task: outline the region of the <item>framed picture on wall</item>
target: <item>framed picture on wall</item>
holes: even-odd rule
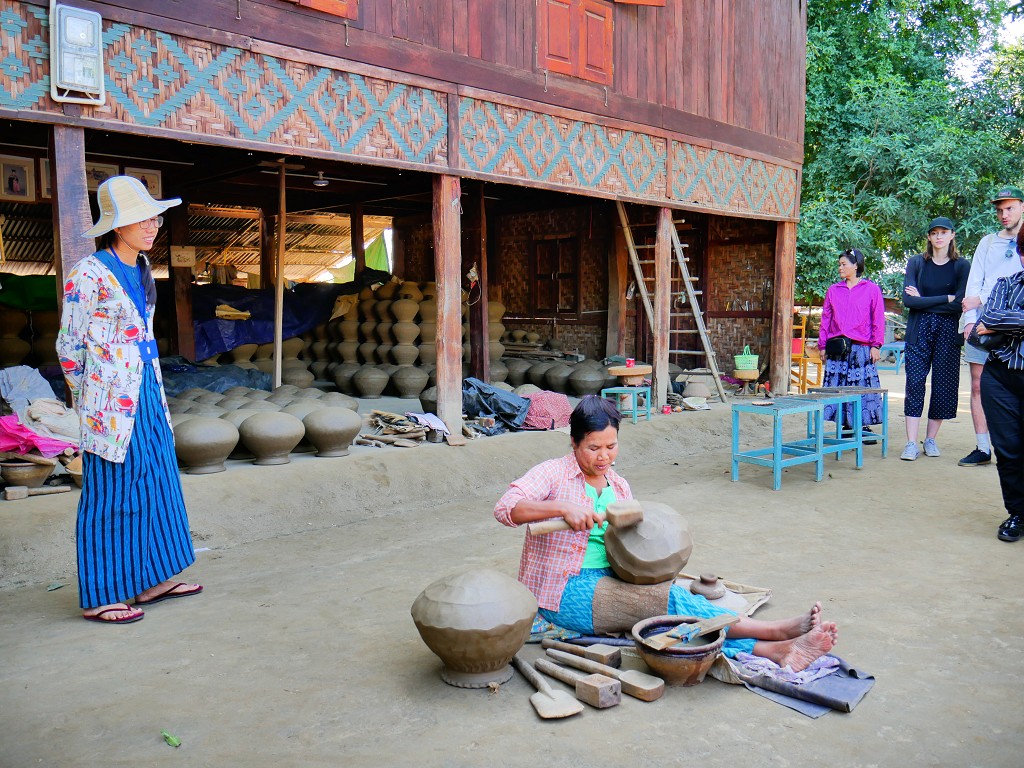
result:
[[[147,189],[153,197],[159,199],[162,195],[162,178],[160,170],[126,167],[124,170],[124,175],[130,176],[139,180]]]
[[[52,199],[50,172],[50,160],[47,158],[39,158],[39,197],[41,200]]]
[[[0,155],[0,200],[19,202],[35,202],[36,198],[35,181],[35,162],[33,158]]]
[[[117,165],[113,165],[90,162],[86,162],[85,166],[87,181],[87,190],[95,192],[101,183],[112,176],[118,175],[119,169]]]

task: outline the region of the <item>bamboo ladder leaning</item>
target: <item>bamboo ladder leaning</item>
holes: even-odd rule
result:
[[[703,292],[694,288],[695,278],[691,277],[687,265],[688,259],[685,254],[675,226],[681,222],[673,219],[671,231],[672,247],[686,297],[681,296],[671,303],[669,336],[698,334],[702,348],[698,350],[681,349],[673,348],[677,345],[670,342],[669,354],[704,356],[707,362],[705,368],[689,369],[689,372],[712,375],[718,395],[723,403],[727,401],[714,350],[711,344],[697,298]],[[654,277],[644,277],[642,264],[653,265],[654,259],[640,260],[638,253],[639,248],[653,248],[653,246],[636,246],[626,212],[624,203],[617,201],[616,205],[637,284],[652,333],[654,333],[654,314],[647,282],[653,282]],[[697,330],[674,327],[673,319],[691,317]]]

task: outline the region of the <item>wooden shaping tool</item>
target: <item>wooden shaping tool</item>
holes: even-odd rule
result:
[[[543,638],[541,647],[545,649],[552,648],[586,658],[596,662],[617,668],[621,667],[621,653],[619,648],[604,644],[595,644],[588,646],[580,646],[547,638]]]
[[[657,650],[662,650],[678,644],[686,644],[696,638],[738,623],[742,617],[731,614],[723,614],[694,622],[685,622],[666,632],[644,638],[640,640],[647,646]]]
[[[596,674],[590,674],[560,666],[546,659],[540,658],[535,663],[536,669],[575,688],[577,699],[596,708],[606,708],[620,704],[621,699],[621,686],[620,682],[604,675]]]
[[[643,511],[640,502],[635,500],[626,500],[608,505],[605,514],[605,518],[611,527],[623,528],[635,525],[643,520]],[[573,530],[565,520],[548,520],[527,525],[528,534],[532,536],[541,535],[559,531]]]
[[[621,687],[621,692],[644,701],[654,701],[660,698],[664,694],[665,684],[662,679],[636,670],[620,670],[553,649],[546,650],[548,656],[567,665],[587,672],[601,674],[619,680]]]
[[[583,710],[583,706],[572,697],[563,691],[555,691],[551,687],[529,662],[523,659],[518,654],[513,657],[512,662],[516,668],[538,691],[530,696],[531,703],[540,717],[545,719],[562,718],[577,714]]]
[[[8,486],[5,491],[5,500],[18,500],[28,498],[29,496],[48,495],[69,492],[72,486],[66,485],[54,486],[31,488],[23,486]]]

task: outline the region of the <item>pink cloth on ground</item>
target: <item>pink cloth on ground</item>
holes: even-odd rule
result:
[[[547,430],[568,426],[572,408],[566,395],[549,391],[542,391],[523,396],[531,401],[523,427],[530,429]]]
[[[68,448],[76,448],[74,444],[43,436],[22,425],[16,413],[5,417],[0,417],[0,451],[5,451],[24,454],[35,448],[45,457],[52,457],[58,455]]]

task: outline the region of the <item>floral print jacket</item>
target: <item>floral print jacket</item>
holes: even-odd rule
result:
[[[56,346],[60,362],[81,422],[81,449],[118,464],[124,461],[135,421],[144,369],[138,342],[153,339],[152,323],[155,306],[147,305],[144,319],[117,278],[95,254],[79,261],[66,279],[62,320]],[[162,382],[159,360],[152,360],[157,382]],[[161,385],[162,406],[170,426],[170,417]]]

